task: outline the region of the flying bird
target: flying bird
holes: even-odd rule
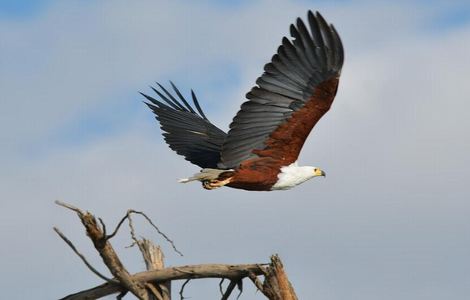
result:
[[[202,168],[200,172],[189,178],[180,180],[180,182],[200,181],[205,189],[213,189],[224,186],[241,189],[259,191],[286,190],[317,176],[325,176],[325,172],[318,167],[297,165],[297,159],[302,147],[311,130],[319,120],[330,108],[337,92],[340,75],[344,59],[344,53],[341,40],[333,25],[327,23],[320,13],[308,11],[306,22],[299,18],[290,27],[291,39],[284,37],[281,44],[269,63],[264,66],[264,72],[256,81],[256,85],[246,95],[248,101],[244,102],[230,125],[228,133],[223,131],[210,122],[204,113],[194,92],[190,90],[193,106],[189,104],[175,85],[170,81],[173,91],[169,92],[165,87],[157,83],[159,89],[152,88],[160,99],[141,94],[150,102],[146,102],[160,123],[166,143],[176,152],[192,163]]]

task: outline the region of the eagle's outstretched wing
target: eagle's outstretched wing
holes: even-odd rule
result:
[[[308,16],[308,22],[310,33],[302,20],[297,18],[296,26],[291,24],[290,31],[293,41],[283,37],[282,43],[271,62],[265,65],[263,75],[256,80],[257,85],[245,96],[250,100],[242,104],[241,109],[232,121],[228,135],[222,147],[220,168],[236,168],[242,161],[255,157],[271,157],[280,161],[282,165],[288,165],[296,160],[306,138],[315,124],[329,109],[336,93],[339,78],[344,58],[343,48],[340,38],[333,26],[328,24],[318,12],[314,15],[310,10]]]
[[[161,85],[157,83],[162,91],[152,88],[155,93],[160,97],[161,102],[152,97],[141,93],[151,103],[146,103],[149,107],[156,115],[156,119],[160,122],[165,140],[170,147],[179,154],[184,156],[186,160],[203,168],[217,168],[217,164],[220,160],[220,154],[222,145],[226,137],[226,133],[221,130],[209,121],[202,110],[193,91],[191,91],[192,98],[195,108],[190,105],[172,82],[170,82],[175,93],[179,100]]]

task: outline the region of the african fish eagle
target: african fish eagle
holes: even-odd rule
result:
[[[299,18],[290,27],[291,40],[284,37],[281,45],[269,63],[264,66],[264,73],[257,79],[256,84],[246,96],[248,101],[244,102],[230,125],[230,130],[226,133],[211,123],[203,112],[194,92],[190,90],[194,107],[191,106],[172,82],[170,82],[175,94],[171,93],[161,85],[157,83],[161,90],[152,88],[161,100],[142,94],[148,101],[148,105],[160,123],[164,138],[170,148],[192,163],[202,168],[200,172],[189,178],[180,180],[180,182],[201,181],[204,188],[209,190],[223,186],[248,190],[264,191],[289,189],[314,177],[326,175],[320,168],[308,166],[298,166],[297,159],[305,140],[316,123],[329,109],[336,94],[344,58],[343,46],[339,36],[333,25],[329,25],[320,14],[309,11],[307,17],[308,26]]]

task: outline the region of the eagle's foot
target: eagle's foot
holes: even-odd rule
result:
[[[223,180],[216,180],[218,179],[210,180],[206,180],[202,181],[202,185],[205,189],[210,190],[212,190],[224,186],[230,182],[230,178]]]

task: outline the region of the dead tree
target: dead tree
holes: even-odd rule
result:
[[[108,233],[104,222],[90,213],[68,204],[56,201],[56,203],[75,212],[85,228],[87,234],[106,266],[114,277],[108,278],[96,270],[77,249],[69,239],[56,227],[54,229],[57,233],[83,261],[88,268],[105,282],[98,286],[63,297],[61,300],[96,299],[113,294],[118,294],[116,299],[120,299],[129,292],[140,300],[171,300],[171,282],[175,280],[185,280],[179,293],[180,299],[184,299],[183,292],[186,285],[192,279],[217,278],[221,279],[220,286],[222,300],[227,300],[237,286],[241,293],[242,282],[243,278],[249,278],[257,288],[270,300],[297,300],[294,290],[287,277],[280,259],[277,255],[272,255],[270,263],[246,264],[231,265],[227,264],[212,264],[190,265],[165,268],[161,249],[149,240],[136,238],[132,219],[132,215],[141,215],[170,243],[175,251],[181,255],[171,240],[142,212],[129,210],[112,232]],[[117,233],[125,221],[128,223],[133,244],[138,247],[145,261],[147,271],[131,274],[127,271],[110,242]],[[224,280],[229,280],[229,284],[225,290],[221,289]],[[262,282],[260,276],[265,277]]]

